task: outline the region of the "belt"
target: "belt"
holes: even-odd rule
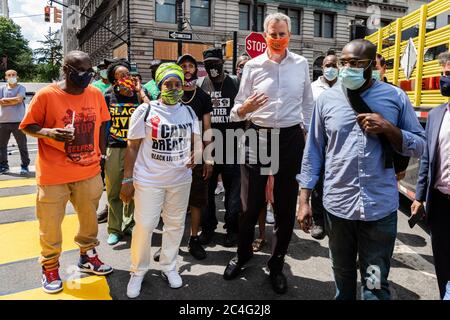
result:
[[[450,201],[450,194],[445,194],[441,192],[441,191],[437,189],[433,189],[436,194],[442,198],[446,199],[446,200]]]
[[[254,129],[257,130],[265,130],[269,131],[274,130],[279,130],[280,132],[291,131],[297,129],[301,129],[301,124],[297,124],[289,127],[281,128],[277,128],[265,127],[257,125],[253,123],[251,123],[249,127]]]

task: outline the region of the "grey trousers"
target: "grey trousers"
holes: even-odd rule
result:
[[[21,158],[21,162],[22,167],[27,167],[30,163],[30,161],[27,146],[27,140],[26,136],[19,128],[19,123],[0,123],[0,167],[4,167],[8,168],[8,161],[7,157],[8,155],[7,151],[7,147],[11,134],[12,133],[18,145],[20,153]]]

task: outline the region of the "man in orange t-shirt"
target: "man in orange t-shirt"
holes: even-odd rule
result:
[[[63,68],[65,80],[48,86],[37,93],[31,102],[20,127],[25,133],[38,138],[38,153],[36,161],[37,193],[36,212],[40,228],[42,283],[43,290],[48,293],[55,293],[64,289],[59,274],[59,259],[62,241],[61,226],[65,213],[66,204],[69,199],[77,213],[80,226],[74,241],[80,246],[80,259],[78,265],[81,271],[101,275],[110,274],[114,269],[100,261],[95,248],[99,243],[97,239],[98,228],[96,212],[103,189],[100,173],[101,168],[100,163],[104,158],[105,150],[105,126],[110,117],[105,101],[100,91],[89,85],[94,73],[88,54],[80,51],[72,51],[66,55]]]

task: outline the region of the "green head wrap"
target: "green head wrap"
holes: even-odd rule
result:
[[[171,77],[174,77],[179,78],[182,83],[184,82],[184,73],[181,67],[179,66],[175,63],[162,63],[158,68],[156,72],[156,82],[159,88],[160,89],[161,89],[162,83],[167,79]]]

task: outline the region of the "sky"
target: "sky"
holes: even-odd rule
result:
[[[46,22],[44,20],[44,9],[49,1],[45,0],[8,0],[9,8],[9,15],[12,20],[21,27],[22,36],[29,41],[29,45],[33,50],[41,46],[37,41],[46,39],[43,37],[48,31],[50,26],[53,32],[61,28],[61,24],[57,24]],[[22,16],[35,15],[40,13],[40,16],[24,17]],[[61,9],[61,7],[55,4],[54,5]],[[53,12],[51,17],[53,18]]]

